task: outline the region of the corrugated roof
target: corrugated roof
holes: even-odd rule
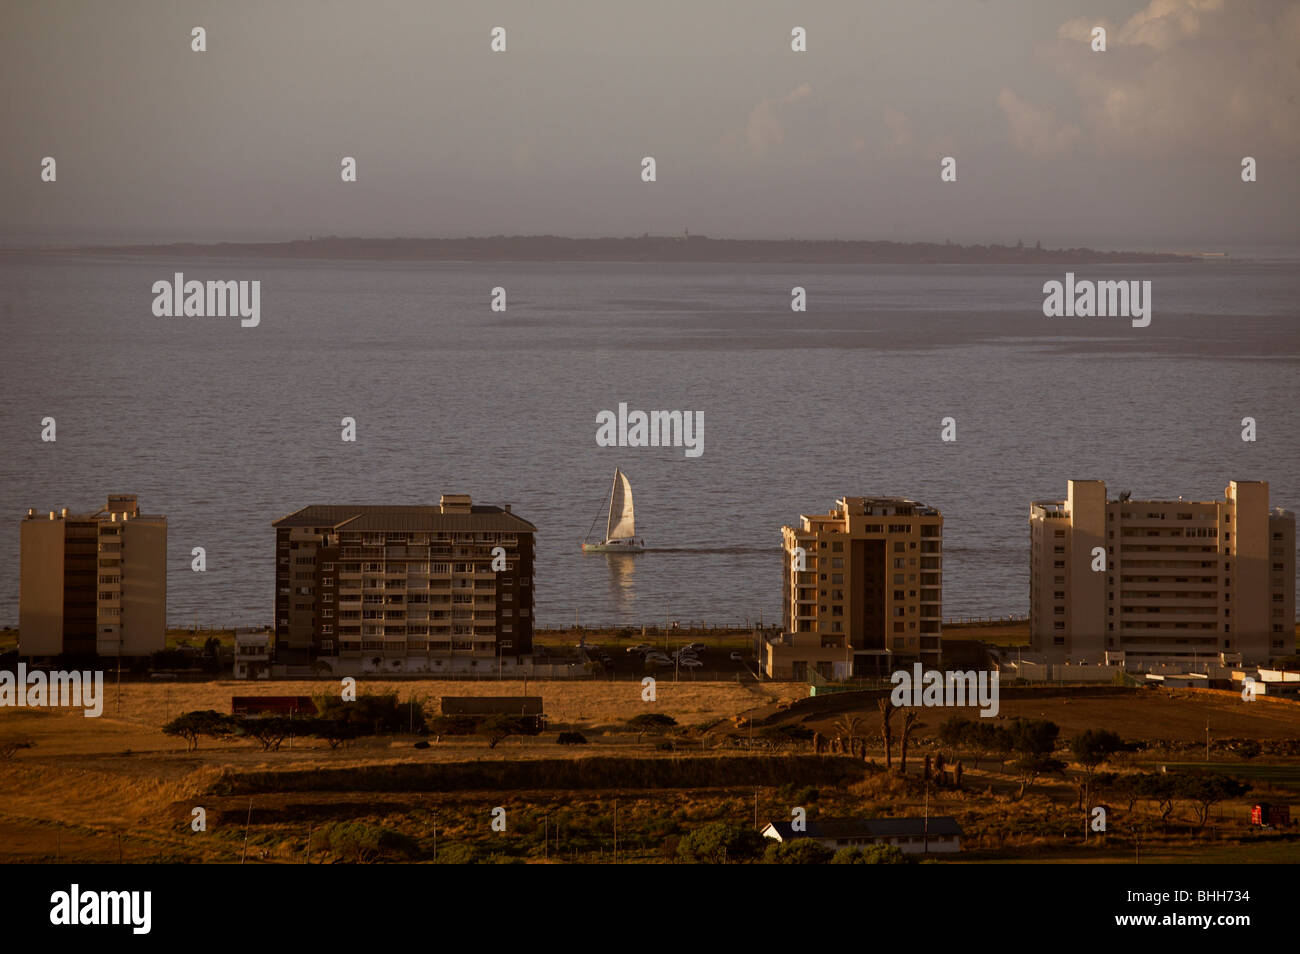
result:
[[[497,506],[473,505],[470,513],[444,513],[439,506],[367,505],[310,505],[272,522],[272,526],[292,528],[326,526],[336,529],[378,532],[441,531],[448,532],[487,531],[504,532],[536,532],[536,527],[526,520]]]

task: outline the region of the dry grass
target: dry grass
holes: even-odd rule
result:
[[[640,682],[528,681],[527,693],[543,697],[546,713],[552,722],[597,725],[614,724],[641,712],[654,711],[670,714],[682,725],[728,718],[755,706],[801,697],[807,693],[805,685],[775,684],[756,687],[723,682],[673,682],[658,680],[656,703],[642,702]],[[103,717],[157,727],[186,711],[210,709],[229,713],[232,695],[312,696],[341,691],[338,680],[318,681],[278,681],[266,684],[231,681],[192,683],[124,683],[119,707],[116,688],[110,683],[106,685]],[[358,683],[359,694],[396,693],[401,700],[423,701],[429,714],[435,714],[440,696],[504,696],[525,694],[523,681],[367,680]],[[0,734],[4,731],[0,715]]]

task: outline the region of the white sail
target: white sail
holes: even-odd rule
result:
[[[629,539],[635,536],[633,501],[630,485],[625,475],[616,468],[611,495],[607,528],[606,541],[614,540]]]

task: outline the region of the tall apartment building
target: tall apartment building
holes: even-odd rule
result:
[[[444,671],[503,665],[532,653],[534,526],[505,508],[473,505],[469,494],[444,494],[438,506],[308,506],[272,523],[276,531],[276,579],[275,622],[277,664],[304,666],[323,656],[338,659],[342,669],[355,669],[379,658],[381,669],[397,671]],[[493,570],[493,549],[504,549],[504,570]]]
[[[136,495],[110,495],[103,511],[72,515],[65,509],[43,513],[30,509],[21,525],[19,653],[25,658],[47,658],[59,655],[146,656],[165,648],[167,527],[166,516],[140,514]]]
[[[1267,481],[1231,481],[1220,501],[1133,500],[1126,493],[1108,501],[1102,480],[1069,480],[1066,501],[1031,503],[1031,641],[1033,649],[1055,660],[1094,664],[1122,659],[1127,663],[1209,663],[1228,655],[1252,666],[1295,651],[1295,515],[1270,505]],[[1094,570],[1094,548],[1105,548],[1105,570]]]
[[[881,675],[918,661],[931,668],[940,661],[942,614],[942,515],[934,508],[903,498],[845,497],[826,515],[802,515],[798,527],[783,526],[783,634],[767,642],[765,668],[771,678],[804,679],[813,671],[832,679],[855,675]]]

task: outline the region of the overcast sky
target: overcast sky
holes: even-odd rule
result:
[[[435,236],[548,233],[579,236],[691,233],[722,237],[833,237],[1196,248],[1300,243],[1300,3],[1280,0],[792,0],[788,1],[614,0],[267,2],[5,0],[0,50],[0,240],[275,239],[312,235]],[[1088,35],[1097,24],[1108,28],[1108,52],[1092,53]],[[1241,157],[1257,158],[1259,182],[1241,183]],[[940,159],[957,157],[958,182],[940,182]],[[340,181],[341,157],[357,158],[359,182]],[[656,157],[658,182],[640,181],[642,156]],[[190,30],[206,27],[208,52],[191,52]],[[39,181],[44,156],[57,159],[57,183]],[[490,52],[490,30],[506,27],[508,50]],[[808,53],[791,52],[790,31],[806,28]]]

